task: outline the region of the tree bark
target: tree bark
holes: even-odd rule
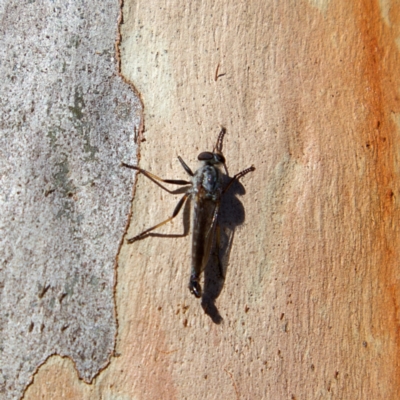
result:
[[[180,155],[194,170],[198,153],[212,149],[221,124],[228,129],[223,149],[231,175],[253,164],[257,170],[242,179],[245,195],[238,186],[226,201],[227,221],[224,232],[232,239],[232,246],[225,255],[229,260],[223,286],[213,290],[216,308],[204,311],[199,300],[189,294],[190,236],[178,238],[151,237],[120,248],[115,295],[118,321],[116,356],[89,386],[78,380],[70,361],[56,357],[40,368],[25,395],[26,399],[50,398],[93,399],[107,398],[174,399],[397,399],[399,391],[399,227],[399,77],[399,32],[400,8],[396,2],[345,1],[273,2],[248,1],[154,2],[124,1],[121,52],[121,72],[138,89],[144,104],[145,142],[141,144],[140,166],[164,178],[186,179],[176,156]],[[143,176],[138,175],[128,238],[170,216],[179,197],[167,194]],[[183,233],[180,217],[159,231],[166,234]]]

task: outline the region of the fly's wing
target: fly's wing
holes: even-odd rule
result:
[[[209,259],[214,241],[216,224],[219,210],[219,200],[215,201],[205,198],[201,189],[194,198],[193,220],[192,225],[193,232],[192,243],[192,274],[194,274],[198,277],[204,269]]]

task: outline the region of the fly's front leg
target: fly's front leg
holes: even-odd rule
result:
[[[163,186],[160,182],[169,183],[167,184],[184,185],[189,185],[192,183],[191,182],[183,180],[181,180],[163,179],[151,173],[136,166],[130,165],[122,162],[121,165],[128,168],[133,169],[141,173],[160,187],[166,191],[174,195],[173,191],[170,190]]]
[[[179,160],[182,166],[188,174],[189,176],[193,177],[194,175],[194,174],[190,168],[184,161],[180,156],[178,156],[178,160]]]
[[[171,217],[164,221],[152,227],[147,229],[138,235],[132,238],[128,239],[127,240],[128,243],[132,243],[138,240],[145,238],[152,231],[156,229],[169,222],[177,216],[182,208],[182,207],[190,195],[190,193],[186,193],[180,200],[175,208],[173,213]]]
[[[253,164],[252,166],[238,173],[232,177],[228,184],[225,188],[222,193],[223,194],[231,187],[233,183],[241,178],[250,172],[252,172],[256,169],[255,168]]]

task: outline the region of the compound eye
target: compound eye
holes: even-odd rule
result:
[[[215,153],[214,155],[216,160],[220,163],[224,164],[225,162],[225,157],[221,154]]]
[[[213,159],[213,153],[209,152],[203,152],[198,155],[198,160],[201,161],[209,161]]]

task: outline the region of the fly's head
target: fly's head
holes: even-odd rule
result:
[[[198,155],[198,160],[201,161],[206,165],[210,165],[221,166],[225,164],[225,157],[221,154],[223,153],[215,152],[203,152]]]

